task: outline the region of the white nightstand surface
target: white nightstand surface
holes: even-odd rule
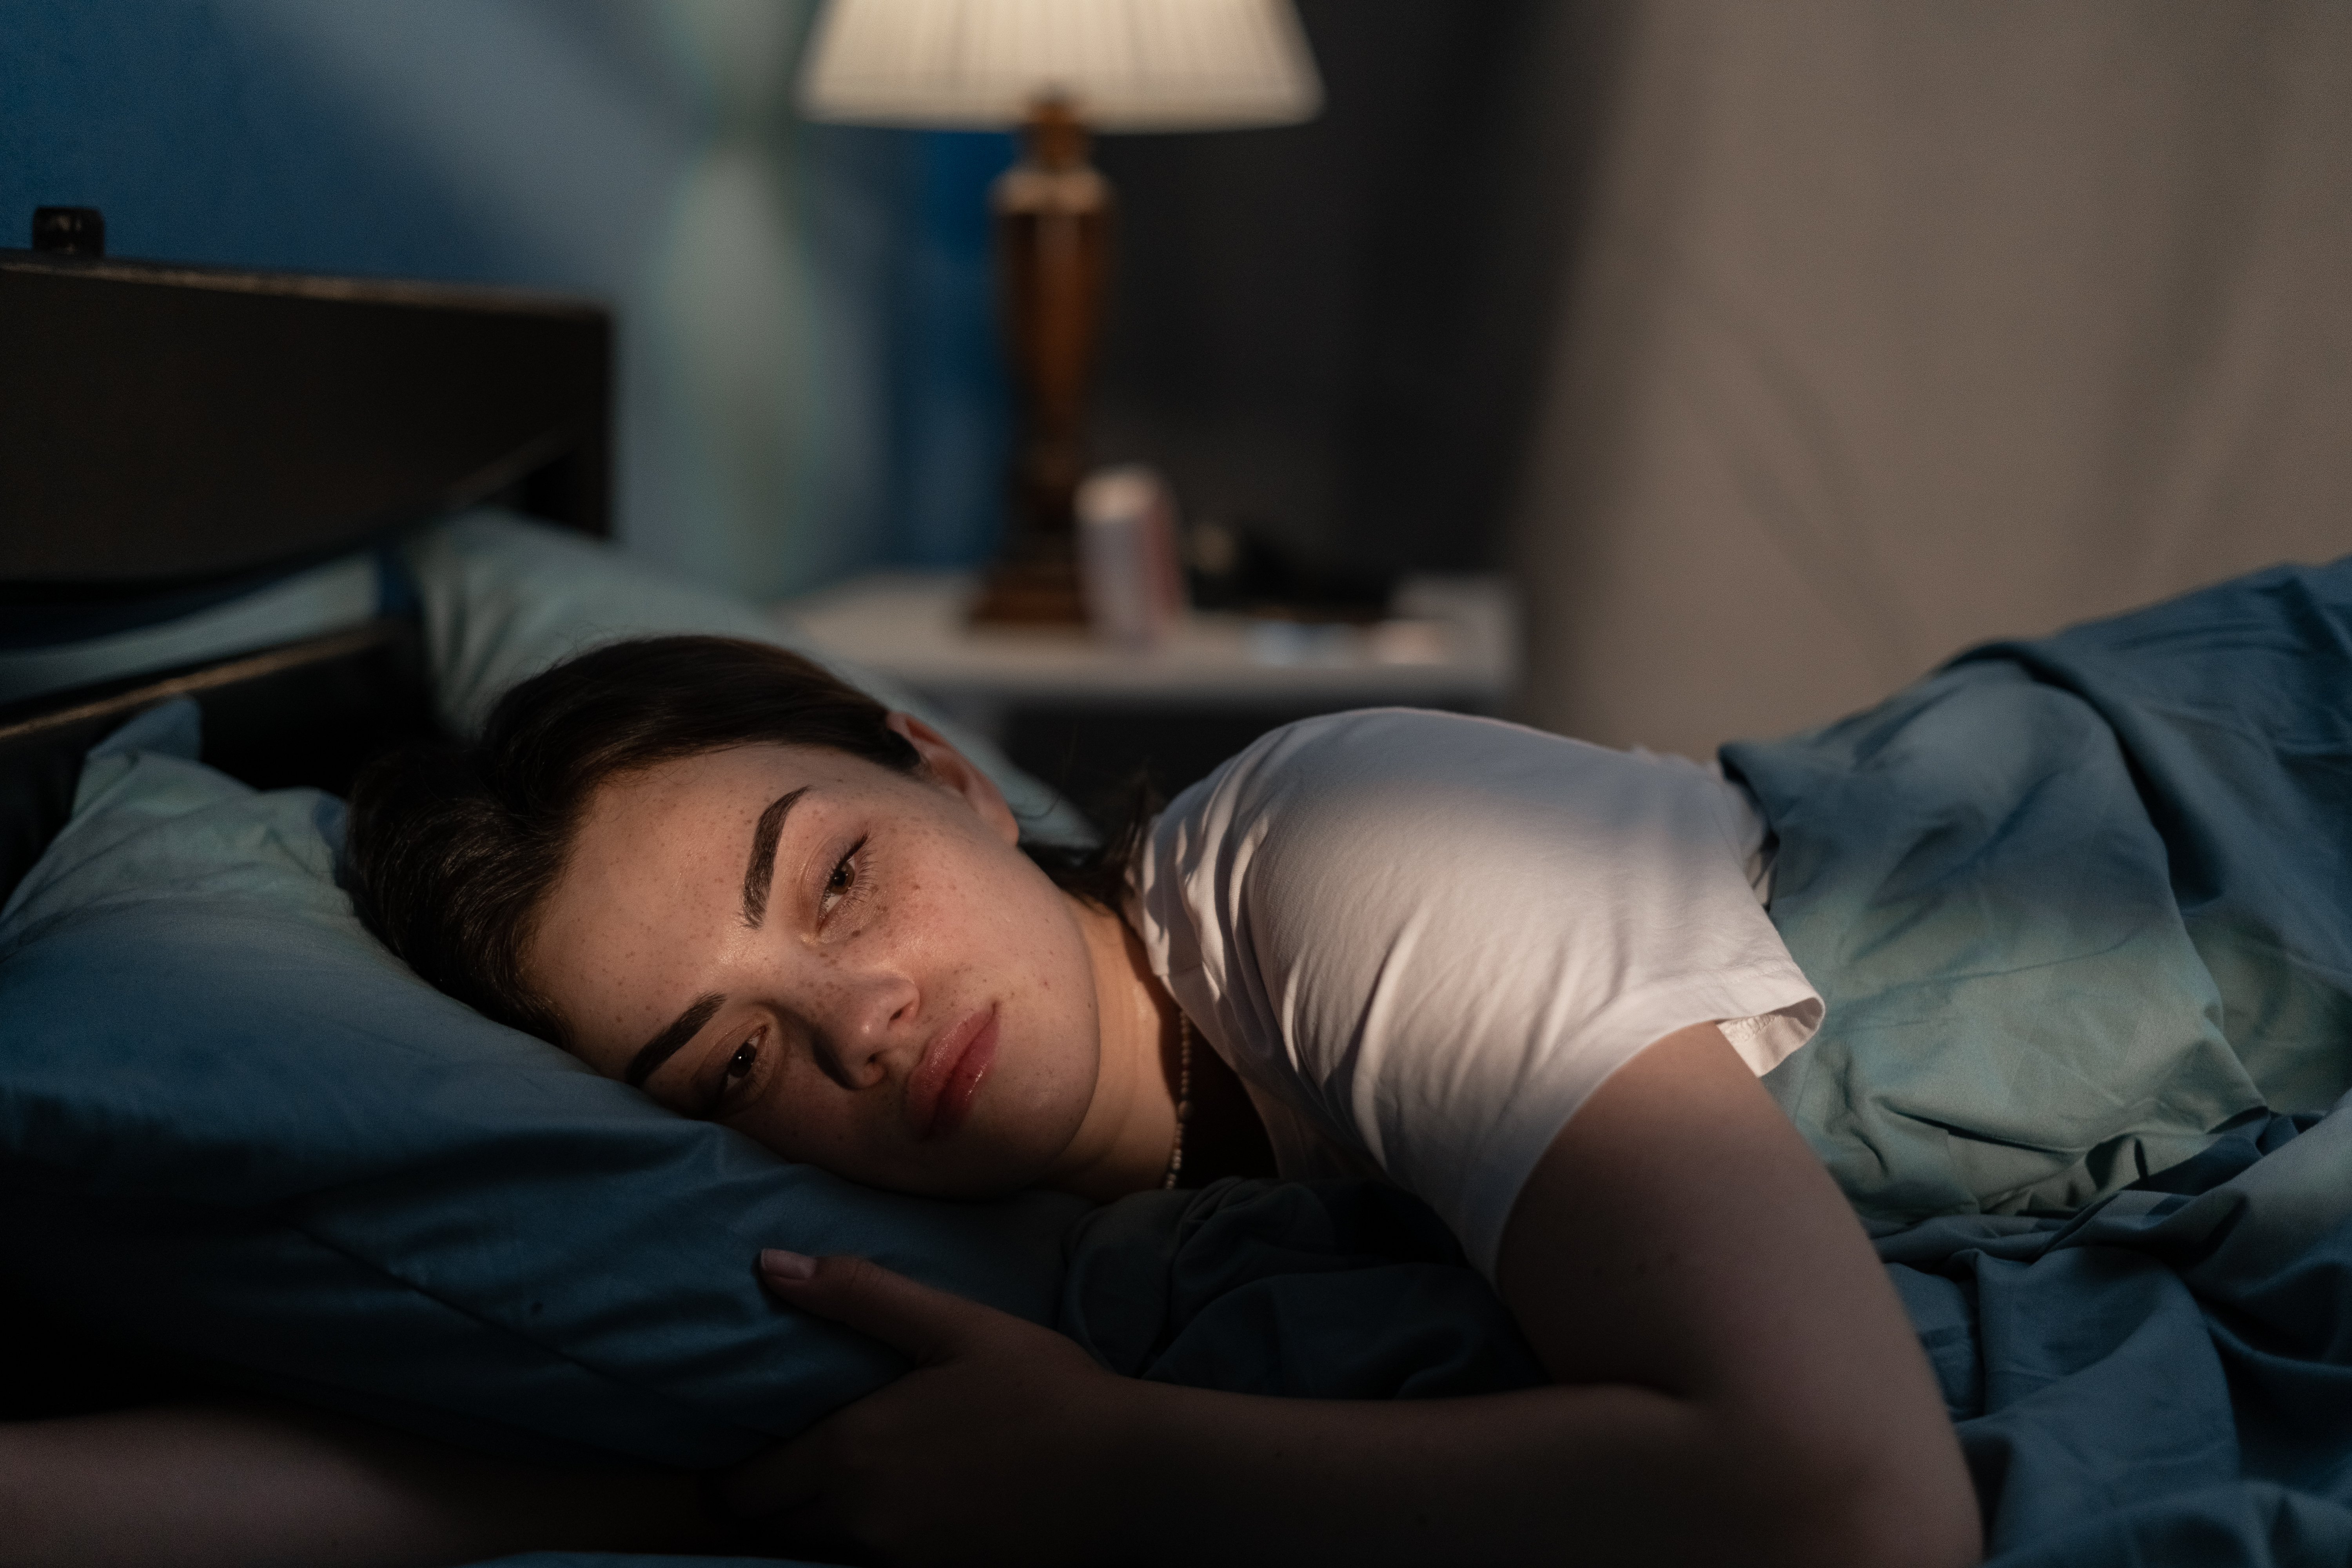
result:
[[[1507,582],[1494,575],[1413,576],[1402,580],[1394,600],[1395,619],[1367,626],[1311,626],[1220,614],[1193,613],[1164,643],[1147,650],[1118,649],[1078,629],[972,628],[964,620],[976,584],[970,574],[880,573],[776,605],[774,610],[838,653],[950,704],[1091,703],[1341,708],[1389,704],[1443,704],[1496,710],[1508,699],[1519,679],[1516,604]]]

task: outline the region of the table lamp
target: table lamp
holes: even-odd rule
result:
[[[1322,94],[1311,56],[1290,0],[830,0],[817,20],[798,94],[801,110],[811,120],[905,127],[1023,130],[1023,155],[992,186],[1002,315],[1019,409],[1008,534],[972,614],[976,622],[1075,625],[1083,619],[1075,554],[1074,493],[1085,469],[1084,408],[1109,258],[1112,188],[1087,157],[1090,132],[1192,131],[1294,124],[1317,113]]]

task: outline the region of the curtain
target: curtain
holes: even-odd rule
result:
[[[1513,563],[1528,598],[1530,671],[1524,717],[1587,738],[1707,755],[1720,741],[1816,724],[1868,703],[1975,640],[2049,630],[2284,558],[2326,559],[2352,549],[2352,7],[2328,0],[1914,4],[1871,0],[1643,0],[1605,9],[1606,68],[1562,60],[1603,92],[1587,184],[1513,524]]]

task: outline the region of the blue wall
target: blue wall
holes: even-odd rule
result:
[[[0,243],[22,245],[36,205],[100,205],[116,254],[250,266],[485,280],[584,291],[612,301],[621,317],[621,531],[635,549],[712,581],[769,597],[875,563],[960,564],[985,557],[998,530],[1006,410],[990,307],[984,186],[1011,156],[1004,138],[810,128],[789,115],[790,65],[812,8],[804,0],[10,0],[0,16]]]
[[[534,271],[426,170],[343,103],[275,36],[206,6],[114,0],[17,5],[8,7],[0,72],[0,238],[22,247],[35,205],[97,205],[108,211],[111,247],[123,254],[257,266],[493,279]]]

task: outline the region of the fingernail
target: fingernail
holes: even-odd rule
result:
[[[780,1248],[765,1248],[759,1255],[759,1267],[764,1274],[780,1279],[796,1281],[810,1279],[816,1271],[817,1260],[812,1257]]]

